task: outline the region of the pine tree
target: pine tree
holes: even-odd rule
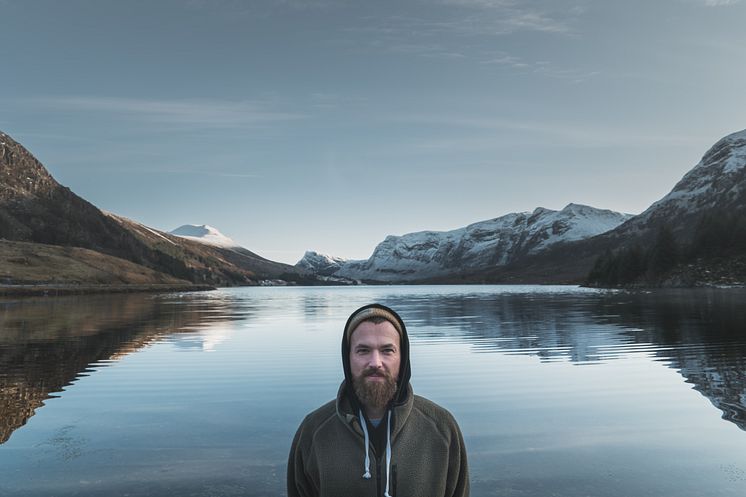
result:
[[[677,263],[679,259],[679,250],[674,236],[670,228],[663,223],[659,229],[656,240],[650,252],[647,265],[648,273],[655,278],[662,276],[669,272]]]

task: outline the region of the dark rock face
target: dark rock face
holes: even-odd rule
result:
[[[22,146],[4,134],[0,134],[0,176],[3,180],[0,186],[0,237],[11,240],[87,248],[133,261],[154,268],[158,268],[158,257],[94,206],[55,181],[39,161]]]
[[[656,230],[663,222],[680,237],[685,240],[690,237],[697,220],[703,215],[712,210],[729,211],[741,211],[746,205],[746,130],[726,136],[720,140],[706,152],[700,162],[677,183],[669,194],[653,204],[645,211],[608,234],[621,237],[643,234],[650,230]]]

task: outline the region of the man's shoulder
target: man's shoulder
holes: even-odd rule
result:
[[[432,401],[424,397],[418,395],[414,395],[413,411],[417,412],[421,416],[427,419],[435,425],[440,431],[451,431],[455,428],[458,431],[458,425],[453,415],[447,409]]]
[[[336,405],[336,400],[332,400],[307,414],[300,425],[299,430],[309,436],[313,437],[318,430],[322,428],[330,422],[332,422],[337,418]]]

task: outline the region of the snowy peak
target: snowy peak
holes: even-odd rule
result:
[[[310,250],[305,252],[303,257],[295,266],[300,268],[309,270],[317,274],[327,276],[332,274],[341,268],[348,260],[343,258],[320,253]]]
[[[732,180],[746,168],[746,130],[744,130],[727,136],[720,140],[707,151],[699,163],[678,182],[669,196],[675,194],[681,195],[701,193],[709,189],[718,187],[718,183],[728,179]]]
[[[701,161],[694,169],[703,167],[718,168],[721,173],[732,173],[737,171],[746,167],[746,130],[742,130],[731,134],[718,141],[703,157]]]
[[[665,222],[670,224],[673,220],[681,216],[693,216],[711,209],[732,209],[743,205],[746,198],[746,129],[722,138],[706,152],[699,163],[692,169],[676,184],[671,192],[651,206],[633,221],[631,226],[625,228],[639,228],[646,225],[655,225]]]
[[[236,242],[221,233],[214,227],[207,225],[193,225],[187,224],[173,230],[170,234],[202,243],[215,246],[227,248],[234,248],[240,246]]]

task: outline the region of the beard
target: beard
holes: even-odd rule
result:
[[[364,406],[368,406],[376,408],[384,408],[394,396],[397,390],[396,380],[391,375],[388,371],[370,368],[365,370],[359,375],[353,377],[353,387],[358,399]],[[381,375],[385,381],[366,381],[367,376]]]

